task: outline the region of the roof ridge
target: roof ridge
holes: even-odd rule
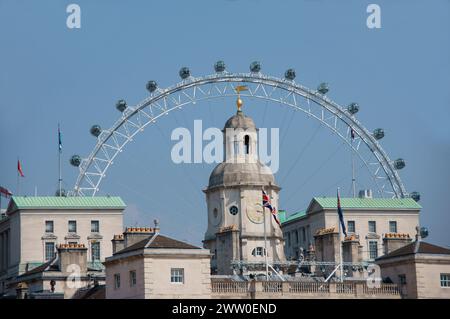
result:
[[[144,248],[148,248],[150,244],[154,242],[153,241],[157,238],[155,237],[158,237],[159,233],[154,233],[154,234],[149,240],[144,247]]]

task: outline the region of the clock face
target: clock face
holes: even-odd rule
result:
[[[263,210],[261,206],[259,205],[250,205],[247,209],[246,214],[247,212],[247,217],[248,217],[250,221],[256,224],[260,224],[263,223],[264,219]]]
[[[230,207],[229,210],[230,214],[235,215],[239,212],[237,211],[239,211],[237,206],[234,205]]]

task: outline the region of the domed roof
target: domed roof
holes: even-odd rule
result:
[[[239,111],[225,122],[224,130],[228,128],[232,128],[234,129],[239,128],[246,129],[250,128],[251,129],[256,129],[256,126],[252,118],[249,117],[245,115],[242,111]]]
[[[259,161],[255,163],[244,163],[224,162],[217,165],[210,175],[208,188],[211,188],[219,186],[225,186],[242,185],[267,186],[269,185],[276,186],[275,179],[270,168]]]

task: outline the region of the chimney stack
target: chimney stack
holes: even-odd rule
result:
[[[155,233],[159,233],[160,229],[159,224],[159,219],[154,219],[154,231]]]
[[[71,272],[71,271],[68,267],[73,264],[80,267],[80,273],[87,273],[87,249],[84,244],[59,244],[57,248],[59,260],[60,271],[64,273]]]
[[[119,251],[125,248],[124,241],[124,235],[122,234],[118,234],[120,235],[114,235],[113,239],[111,240],[112,244],[112,253],[114,254]]]
[[[156,231],[155,229],[147,227],[127,227],[123,235],[124,239],[124,248],[126,248],[132,245],[153,235]]]

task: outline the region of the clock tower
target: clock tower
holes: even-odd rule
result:
[[[262,189],[266,192],[273,207],[278,208],[278,204],[280,187],[276,183],[270,168],[259,161],[258,156],[258,130],[252,118],[245,115],[241,109],[242,101],[238,95],[237,104],[238,108],[237,113],[226,121],[223,131],[224,141],[224,160],[214,168],[210,176],[208,186],[205,190],[208,215],[208,226],[203,243],[212,252],[211,267],[213,274],[226,275],[236,273],[231,266],[231,261],[240,261],[242,266],[238,272],[245,275],[265,272],[266,255],[269,264],[285,261],[282,232],[268,208],[262,208]],[[244,87],[237,87],[238,93]]]

